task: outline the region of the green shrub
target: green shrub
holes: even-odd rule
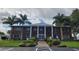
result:
[[[49,46],[55,45],[59,45],[60,43],[60,39],[50,39],[52,40],[48,39],[45,39],[45,40]]]
[[[52,39],[52,41],[60,41],[60,39]]]
[[[59,46],[61,42],[57,40],[58,41],[53,41],[53,45],[57,46],[58,44]]]
[[[36,43],[34,42],[29,41],[27,42],[23,42],[18,46],[23,47],[29,47],[36,46]]]
[[[23,47],[29,47],[36,46],[37,42],[35,39],[36,38],[32,38],[28,40],[25,40],[18,46]]]
[[[52,46],[52,42],[48,42],[48,45],[51,46]]]
[[[52,40],[48,40],[47,38],[46,42],[52,42]]]
[[[26,44],[23,43],[18,46],[22,47],[26,47]]]
[[[44,40],[45,41],[47,41],[46,37]]]
[[[45,40],[49,46],[52,46],[52,40],[46,39]]]
[[[67,45],[61,45],[58,47],[67,47]]]

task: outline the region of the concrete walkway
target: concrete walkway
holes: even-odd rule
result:
[[[44,41],[38,41],[38,45],[35,47],[49,47],[47,43]]]

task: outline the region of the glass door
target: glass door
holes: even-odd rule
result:
[[[44,34],[39,34],[39,40],[44,40]]]
[[[40,26],[39,29],[39,40],[44,40],[44,26]]]

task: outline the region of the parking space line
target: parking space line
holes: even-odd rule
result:
[[[9,51],[15,48],[10,48],[2,51]]]
[[[38,49],[37,47],[35,51],[39,50]]]
[[[78,49],[74,49],[72,50],[79,51]]]
[[[53,51],[52,50],[49,46],[49,51]]]
[[[1,51],[3,49],[1,48],[0,48]]]

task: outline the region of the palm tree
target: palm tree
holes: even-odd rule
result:
[[[4,25],[5,24],[9,24],[10,27],[14,24],[16,23],[16,16],[10,16],[7,18],[2,19]],[[10,34],[12,33],[11,31]],[[12,29],[12,28],[11,27],[11,29]]]
[[[16,24],[16,19],[15,21],[16,16],[10,16],[7,18],[2,19],[4,25],[5,24],[9,24],[11,27],[15,22]]]
[[[24,25],[26,23],[30,24],[32,23],[28,21],[27,17],[28,16],[24,14],[23,16],[23,14],[19,14],[20,18],[17,18],[17,23],[20,23],[20,25]]]
[[[79,9],[74,9],[76,10],[73,10],[72,14],[69,16],[63,16],[63,14],[57,13],[59,14],[54,17],[55,21],[53,22],[57,25],[55,26],[67,26],[67,25],[71,27],[71,31],[74,36],[74,39],[78,39],[76,37],[77,33],[79,33]],[[61,31],[62,33],[62,30]],[[61,35],[62,37],[62,34]]]
[[[57,15],[53,17],[55,20],[53,23],[54,24],[57,26],[61,26],[62,28],[64,19],[64,14],[62,14],[58,13]]]
[[[64,14],[62,14],[58,13],[57,15],[53,17],[55,20],[53,23],[54,25],[55,23],[55,25],[60,27],[61,37],[62,41],[63,39],[63,35],[62,26],[64,26],[65,18]]]
[[[28,21],[27,17],[28,16],[24,14],[23,16],[23,14],[19,14],[20,18],[17,18],[17,23],[20,23],[20,25],[24,25],[26,23],[30,24],[32,23]],[[22,37],[23,32],[23,28],[21,28],[21,41],[22,39],[23,35]]]

